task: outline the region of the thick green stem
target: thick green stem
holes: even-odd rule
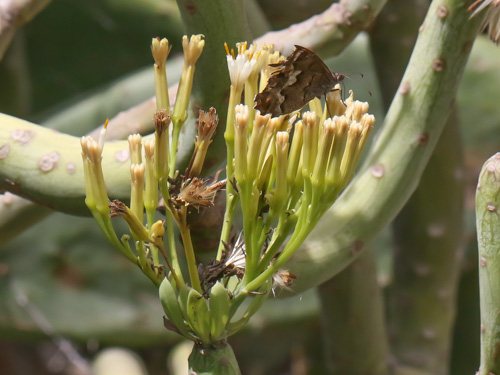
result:
[[[396,219],[394,227],[396,255],[394,281],[389,293],[390,327],[394,353],[399,361],[434,374],[448,374],[448,359],[451,348],[451,332],[455,315],[455,298],[461,257],[458,253],[463,239],[463,171],[460,132],[455,108],[452,113],[423,175],[418,188],[403,210]],[[418,1],[388,1],[370,34],[370,43],[379,79],[384,105],[388,106],[398,86],[415,40],[417,31],[428,5]]]
[[[230,85],[224,46],[225,41],[229,46],[234,46],[236,42],[245,41],[251,41],[252,37],[246,17],[242,0],[229,1],[225,0],[177,0],[186,34],[202,34],[206,36],[206,44],[202,55],[197,63],[193,87],[193,99],[190,105],[195,117],[197,117],[199,107],[206,110],[210,107],[216,108],[220,120],[219,129],[224,129],[227,110],[227,101]],[[204,170],[209,170],[221,164],[226,153],[226,149],[222,130],[218,131],[215,136],[207,154],[204,165]]]
[[[329,374],[369,375],[382,375],[389,374],[389,360],[390,356],[385,328],[382,295],[377,283],[377,272],[373,252],[366,251],[340,274],[320,286],[318,291],[321,301],[321,310],[323,326],[322,335],[325,346],[325,359],[330,370]]]
[[[394,282],[389,290],[390,328],[393,350],[399,361],[436,375],[448,374],[449,358],[451,350],[453,328],[456,310],[456,296],[461,264],[464,227],[464,198],[463,159],[460,132],[455,110],[451,116],[425,171],[418,188],[395,221],[394,232],[396,252],[394,270]]]
[[[296,292],[318,284],[339,272],[359,254],[364,244],[371,239],[396,216],[415,189],[438,140],[447,119],[469,54],[482,20],[481,16],[471,19],[466,10],[468,5],[466,0],[441,0],[432,2],[423,25],[408,67],[385,120],[385,124],[361,171],[312,233],[309,240],[289,265],[292,272],[300,276],[294,286]]]
[[[202,375],[239,375],[241,374],[233,351],[230,345],[224,341],[215,346],[206,347],[202,345],[195,344],[189,358],[189,368],[190,374]]]
[[[476,221],[478,237],[479,259],[480,298],[481,320],[481,363],[477,375],[485,375],[500,374],[500,357],[498,353],[500,346],[500,226],[500,153],[497,153],[485,163],[480,175],[476,193]]]
[[[88,215],[89,211],[84,203],[85,187],[80,151],[81,147],[79,138],[62,134],[4,114],[0,114],[0,146],[2,153],[0,160],[0,189],[5,189],[14,193],[45,205],[59,211],[75,214]],[[105,144],[103,155],[103,169],[109,195],[111,199],[127,200],[130,194],[130,161],[128,155],[128,141]]]

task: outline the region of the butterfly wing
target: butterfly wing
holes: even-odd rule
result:
[[[292,112],[301,108],[308,102],[316,97],[320,97],[330,90],[338,83],[338,79],[332,74],[326,65],[318,56],[308,49],[304,47],[296,45],[296,49],[293,52],[284,62],[270,65],[280,68],[272,74],[265,89],[255,97],[256,104],[255,108],[263,114],[271,113],[274,117]]]

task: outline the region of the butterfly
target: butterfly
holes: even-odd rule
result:
[[[290,113],[301,108],[312,99],[316,97],[320,98],[333,88],[345,78],[344,74],[331,72],[324,62],[312,51],[299,45],[295,45],[295,51],[282,62],[269,65],[278,69],[272,73],[264,90],[255,96],[255,109],[259,110],[262,115],[270,114],[274,117]]]

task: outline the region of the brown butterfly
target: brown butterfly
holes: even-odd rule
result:
[[[295,49],[292,53],[285,61],[269,65],[278,69],[272,73],[264,90],[255,96],[255,109],[259,110],[262,115],[270,113],[274,117],[290,113],[301,108],[307,103],[315,97],[319,98],[334,88],[336,84],[341,82],[345,77],[342,73],[331,72],[324,62],[314,53],[310,50],[299,45],[295,45]]]

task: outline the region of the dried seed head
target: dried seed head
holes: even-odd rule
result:
[[[169,115],[167,110],[163,109],[155,112],[154,119],[156,132],[160,135],[164,132],[168,130],[168,127],[171,122],[171,116]]]
[[[218,181],[217,180],[220,170],[213,180],[205,179],[205,180],[195,177],[182,180],[177,194],[172,196],[171,201],[176,207],[191,206],[198,210],[202,207],[210,207],[214,205],[214,200],[217,193],[226,186],[226,180]]]
[[[215,132],[218,125],[219,119],[216,113],[215,108],[211,107],[208,112],[201,110],[199,111],[198,132],[197,138],[196,142],[199,143],[203,141],[211,143],[212,142],[212,138]]]

